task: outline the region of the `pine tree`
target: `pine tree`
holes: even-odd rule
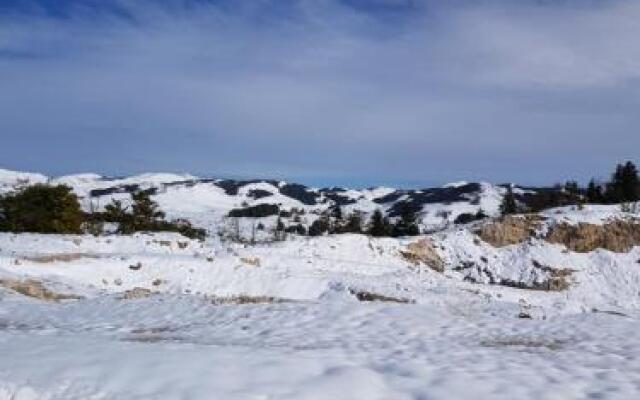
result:
[[[394,226],[393,232],[393,236],[399,237],[402,236],[414,236],[419,234],[419,228],[417,222],[417,218],[415,206],[408,202],[404,201],[398,206],[400,207],[399,218]]]
[[[342,210],[340,206],[336,204],[332,209],[331,212],[331,216],[337,221],[342,221],[343,219],[343,215]]]
[[[624,201],[634,202],[640,200],[640,179],[638,175],[638,171],[636,167],[633,163],[629,161],[624,166],[622,170],[621,185],[624,198]]]
[[[132,194],[133,203],[132,208],[133,222],[136,230],[151,230],[159,220],[163,220],[165,216],[164,212],[160,211],[157,203],[151,200],[149,192],[145,191],[139,191]]]
[[[388,219],[389,218],[384,217],[382,212],[377,208],[372,215],[371,218],[368,229],[368,234],[375,237],[379,237],[390,236],[392,233],[392,227]]]
[[[335,205],[330,212],[331,220],[332,220],[330,225],[329,232],[333,234],[337,233],[341,233],[345,232],[345,228],[344,223],[342,210],[339,205]]]
[[[571,195],[576,196],[580,194],[580,190],[579,185],[577,181],[567,181],[564,186],[564,191]]]
[[[118,223],[118,233],[125,234],[131,234],[138,231],[168,230],[167,224],[164,220],[165,214],[159,210],[158,204],[151,199],[149,193],[145,191],[140,191],[132,194],[132,202],[131,212],[128,212],[128,208],[123,206],[122,202],[118,200],[113,200],[112,203],[105,206],[105,214],[104,216],[106,221]]]
[[[312,223],[308,230],[308,236],[320,236],[329,231],[330,226],[328,216],[323,214],[317,219]]]
[[[84,217],[76,196],[70,187],[62,185],[52,186],[44,184],[30,185],[16,192],[0,198],[0,230],[14,232],[55,233],[80,233]]]
[[[640,180],[638,176],[638,172],[636,166],[630,161],[625,164],[618,164],[610,182],[607,186],[606,196],[606,200],[613,203],[638,201],[640,198]]]
[[[595,179],[591,179],[587,187],[586,196],[588,202],[593,204],[597,204],[603,202],[604,198],[603,197],[602,189],[600,185],[596,183]]]
[[[347,221],[342,230],[343,233],[362,233],[362,218],[359,212],[355,211],[348,216]]]
[[[283,241],[285,238],[285,226],[280,216],[279,215],[276,222],[276,226],[274,230],[274,241]]]
[[[501,203],[500,208],[501,215],[508,215],[517,213],[518,209],[516,200],[511,185],[508,186],[507,192],[503,198]]]

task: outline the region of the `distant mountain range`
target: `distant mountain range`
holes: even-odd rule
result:
[[[115,198],[127,203],[131,193],[140,190],[148,190],[169,217],[190,219],[193,223],[212,229],[233,210],[240,210],[266,204],[279,206],[279,210],[290,211],[294,208],[312,216],[339,206],[344,214],[357,211],[367,214],[379,209],[391,218],[398,215],[400,203],[408,203],[418,212],[423,229],[435,229],[453,223],[460,214],[474,214],[481,210],[488,215],[498,215],[499,206],[506,191],[506,185],[496,185],[484,182],[457,182],[440,187],[408,190],[383,187],[364,189],[351,189],[338,187],[326,188],[313,188],[300,184],[274,180],[240,180],[201,178],[186,174],[149,173],[127,177],[111,178],[93,174],[78,174],[52,178],[41,174],[0,170],[0,194],[28,185],[39,183],[64,184],[72,187],[80,199],[82,206],[88,210],[99,210]],[[514,186],[513,190],[518,200],[526,204],[529,196],[543,190],[553,190],[541,188],[525,188]]]

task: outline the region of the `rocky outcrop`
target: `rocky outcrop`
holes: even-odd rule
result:
[[[583,253],[589,252],[599,249],[605,249],[614,252],[621,253],[625,253],[629,251],[635,246],[640,246],[640,221],[636,220],[613,220],[600,225],[581,223],[574,225],[563,223],[551,227],[548,233],[545,237],[545,240],[551,243],[562,244],[572,251]]]
[[[536,214],[525,214],[527,215],[507,216],[501,219],[483,225],[474,232],[484,241],[496,247],[502,247],[521,243],[534,236],[539,228],[541,227],[542,217]]]
[[[401,256],[406,260],[416,265],[423,264],[438,272],[444,272],[444,262],[436,250],[433,244],[430,240],[425,238],[409,244],[404,250],[400,250]]]

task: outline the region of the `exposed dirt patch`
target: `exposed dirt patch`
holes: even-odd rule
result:
[[[140,334],[126,337],[120,340],[125,342],[144,343],[148,343],[152,344],[157,343],[180,343],[185,341],[184,337],[176,336],[168,336],[152,334]]]
[[[149,297],[154,294],[154,292],[148,289],[139,287],[134,288],[126,291],[121,294],[120,299],[125,300],[129,300],[145,298]]]
[[[265,296],[256,296],[238,295],[240,296],[220,297],[209,297],[213,305],[224,305],[233,304],[237,305],[248,304],[265,304],[280,303],[291,302],[292,300],[275,297]]]
[[[26,296],[48,301],[56,301],[74,299],[81,299],[81,296],[70,294],[57,293],[45,287],[41,281],[30,279],[25,280],[5,279],[0,279],[0,286],[4,287]]]
[[[241,257],[240,260],[242,262],[245,264],[253,266],[260,267],[261,263],[259,258],[257,257]]]
[[[145,334],[158,334],[170,332],[174,332],[178,330],[177,328],[168,326],[159,326],[161,327],[140,328],[132,329],[130,333],[138,335]]]
[[[480,342],[480,345],[485,347],[498,348],[512,347],[517,348],[539,348],[551,350],[558,350],[566,345],[566,341],[554,339],[544,339],[517,337],[513,337],[511,338],[499,338],[487,340]]]
[[[444,263],[440,256],[437,252],[432,242],[428,239],[422,239],[409,244],[405,250],[400,250],[401,256],[406,260],[416,265],[423,264],[438,272],[444,272]]]
[[[34,256],[25,256],[20,258],[23,260],[38,263],[70,262],[85,258],[97,259],[101,257],[95,254],[87,253],[53,253],[51,254],[40,255]]]
[[[542,217],[536,214],[525,214],[527,215],[508,216],[504,217],[499,220],[482,225],[475,233],[485,242],[497,247],[502,247],[521,243],[534,236],[539,228],[541,227]]]
[[[544,239],[551,243],[562,244],[572,251],[582,253],[590,252],[599,248],[619,253],[624,253],[628,252],[635,246],[640,246],[640,221],[636,220],[615,220],[600,225],[581,223],[576,225],[572,225],[565,223],[558,224],[552,227]]]

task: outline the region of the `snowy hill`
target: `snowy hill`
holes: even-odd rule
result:
[[[185,218],[200,226],[215,231],[232,209],[244,209],[263,204],[277,205],[283,211],[299,210],[310,216],[300,222],[308,226],[318,214],[339,205],[346,214],[357,210],[367,214],[379,209],[391,217],[398,216],[398,204],[405,201],[418,211],[423,230],[438,229],[451,224],[460,214],[469,213],[474,214],[480,210],[496,216],[505,188],[487,183],[475,183],[461,182],[436,188],[409,190],[381,187],[365,189],[327,188],[313,188],[298,184],[271,180],[232,180],[201,178],[193,176],[162,173],[151,173],[121,178],[109,178],[94,174],[80,174],[51,178],[42,175],[0,170],[0,194],[26,184],[47,182],[67,185],[73,188],[85,209],[99,210],[114,199],[129,201],[131,193],[138,190],[150,190],[153,196],[170,218]]]
[[[69,184],[87,208],[102,207],[113,198],[127,200],[133,190],[148,189],[170,216],[186,218],[213,231],[226,223],[228,212],[261,204],[277,204],[281,210],[305,209],[300,221],[308,222],[319,213],[339,203],[346,212],[357,209],[368,213],[379,207],[392,216],[398,203],[406,200],[420,205],[423,228],[437,228],[428,234],[404,238],[380,238],[351,234],[310,237],[292,235],[285,241],[250,244],[231,241],[215,234],[200,242],[172,233],[139,233],[132,235],[48,235],[0,233],[0,399],[212,399],[293,399],[438,399],[635,398],[640,391],[640,339],[640,218],[616,205],[552,208],[541,213],[497,218],[457,225],[450,223],[461,213],[483,210],[494,215],[506,189],[486,183],[459,183],[424,190],[313,188],[283,182],[202,179],[187,175],[151,174],[116,179],[87,174],[55,178],[1,171],[3,192],[39,181]],[[536,189],[515,188],[522,202]]]

